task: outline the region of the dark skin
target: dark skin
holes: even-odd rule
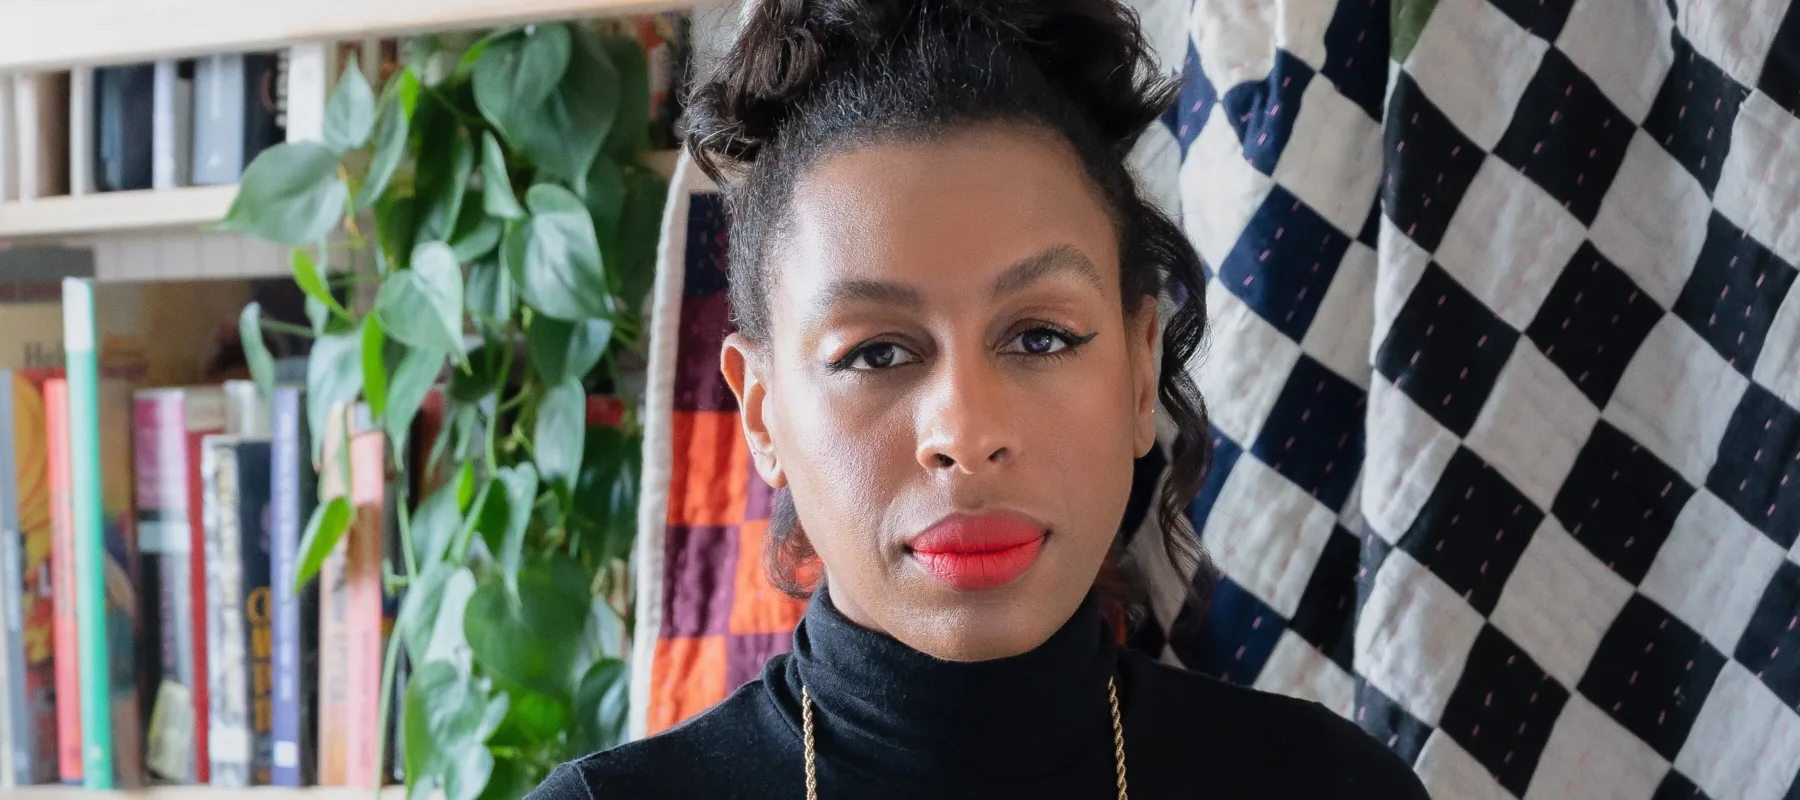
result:
[[[928,141],[876,144],[825,158],[801,176],[768,267],[771,328],[765,343],[733,335],[722,349],[722,370],[740,402],[742,425],[760,475],[774,487],[790,486],[803,530],[819,555],[835,606],[850,620],[941,659],[974,662],[1016,655],[1038,647],[1066,622],[1091,588],[1120,523],[1130,490],[1132,461],[1155,445],[1155,298],[1121,299],[1118,241],[1106,209],[1066,141],[1034,127],[985,124]],[[922,571],[904,542],[950,513],[1026,514],[1049,529],[1039,560],[1008,585],[981,591],[955,591]]]

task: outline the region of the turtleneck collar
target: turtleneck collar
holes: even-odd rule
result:
[[[797,725],[802,681],[814,702],[816,742],[822,758],[862,774],[864,778],[908,782],[917,777],[926,785],[952,778],[963,788],[988,784],[1016,790],[1027,784],[1052,784],[1076,773],[1082,782],[1111,776],[1112,752],[1107,683],[1117,666],[1118,648],[1108,634],[1094,598],[1086,599],[1066,624],[1038,648],[1016,656],[983,662],[950,662],[916,651],[894,638],[862,628],[838,613],[823,587],[815,595],[794,637],[794,650],[774,691]]]

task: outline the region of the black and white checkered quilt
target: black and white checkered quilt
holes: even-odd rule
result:
[[[1175,591],[1156,602],[1169,657],[1234,682],[1314,698],[1359,722],[1413,764],[1439,798],[1800,799],[1800,289],[1800,4],[1784,0],[1193,0],[1168,0],[1153,12],[1180,25],[1187,90],[1145,159],[1165,153],[1180,217],[1210,267],[1211,343],[1197,372],[1211,412],[1217,465],[1190,513],[1219,571],[1203,634],[1167,633],[1179,606]]]

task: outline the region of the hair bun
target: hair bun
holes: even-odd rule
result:
[[[685,123],[688,145],[699,165],[716,180],[731,169],[749,166],[777,139],[783,126],[832,75],[883,65],[908,47],[976,38],[1012,48],[1034,64],[1039,72],[1093,122],[1098,133],[1123,151],[1162,110],[1150,97],[1166,103],[1174,95],[1157,75],[1134,12],[1116,0],[745,0],[751,4],[736,42],[716,66],[695,83],[689,95]]]

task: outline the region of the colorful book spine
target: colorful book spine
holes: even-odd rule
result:
[[[204,571],[194,572],[191,564],[196,553],[193,522],[200,509],[189,504],[198,491],[189,482],[197,478],[198,436],[219,431],[222,425],[222,405],[217,390],[205,388],[142,390],[135,397],[134,451],[138,538],[142,555],[140,580],[146,610],[153,605],[158,613],[143,617],[145,651],[159,653],[158,667],[142,696],[154,698],[145,759],[150,769],[164,778],[191,784],[200,780],[195,755],[198,736],[204,671],[195,655],[204,653],[204,627],[196,634],[192,603],[204,594]]]
[[[208,615],[210,704],[207,724],[210,729],[211,786],[241,788],[250,785],[252,751],[250,710],[248,638],[241,601],[245,585],[236,452],[229,447],[230,437],[216,436],[205,439],[202,470],[206,480],[206,577],[210,589]]]
[[[386,490],[384,434],[368,420],[366,405],[331,414],[321,475],[325,499],[348,497],[354,509],[349,529],[320,572],[321,631],[320,680],[320,784],[372,788],[380,785],[381,771],[377,754],[380,746],[379,699],[382,668],[382,583],[381,564]]]
[[[92,283],[81,279],[64,280],[65,345],[68,376],[71,485],[75,537],[76,605],[79,645],[84,786],[89,789],[112,789],[113,782],[111,683],[108,643],[109,613],[106,582],[106,563],[99,465],[98,372],[94,328]]]
[[[203,468],[205,438],[219,433],[227,426],[226,400],[219,389],[209,388],[191,390],[186,397],[187,430],[184,440],[184,461],[189,540],[187,574],[203,578],[191,581],[187,602],[183,606],[189,616],[191,638],[187,644],[190,660],[193,666],[192,707],[196,724],[190,727],[194,783],[207,784],[211,778],[209,725],[198,724],[210,710],[209,647],[207,626],[208,608],[205,555],[205,492]]]
[[[44,388],[48,453],[47,464],[51,497],[52,547],[51,557],[54,604],[53,648],[54,654],[59,778],[63,784],[80,784],[83,780],[83,762],[76,585],[74,509],[70,457],[69,402],[68,388],[65,378],[47,380]]]
[[[141,712],[135,668],[139,611],[135,586],[136,542],[131,512],[130,449],[132,402],[130,384],[117,380],[100,381],[95,324],[93,283],[85,278],[64,280],[64,335],[68,358],[70,453],[74,513],[79,659],[82,694],[84,785],[96,789],[140,784],[143,770],[143,732],[148,720]]]
[[[305,415],[301,390],[294,387],[277,387],[272,398],[272,412],[270,536],[274,606],[273,630],[273,668],[274,672],[272,782],[276,786],[302,786],[310,783],[314,772],[313,711],[316,706],[317,628],[317,583],[310,583],[296,594],[293,585],[300,557],[299,539],[316,497],[315,479],[306,444]]]
[[[50,491],[48,486],[45,414],[42,386],[48,372],[0,370],[0,552],[0,580],[4,586],[6,662],[11,777],[16,786],[54,781],[57,774],[55,672],[53,652],[54,605],[51,577]]]
[[[251,780],[254,785],[269,785],[272,777],[274,679],[273,674],[273,618],[271,537],[267,525],[271,511],[271,443],[266,440],[241,440],[231,445],[236,466],[237,513],[242,561],[242,614],[246,625],[248,661],[251,750]]]

